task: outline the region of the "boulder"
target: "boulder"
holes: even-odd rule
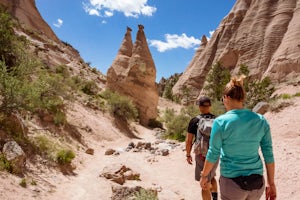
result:
[[[4,156],[11,166],[11,172],[18,175],[22,175],[24,173],[26,164],[26,156],[24,152],[17,142],[13,141],[8,141],[10,142],[5,143],[3,147],[3,152]]]

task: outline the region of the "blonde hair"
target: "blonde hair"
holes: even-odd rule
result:
[[[226,84],[223,94],[232,98],[233,99],[240,101],[244,101],[246,96],[246,94],[243,86],[243,82],[246,77],[245,75],[241,75],[240,77],[232,77],[229,83]]]

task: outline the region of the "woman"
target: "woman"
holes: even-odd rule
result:
[[[275,168],[270,129],[268,122],[262,115],[255,113],[243,107],[243,103],[245,99],[245,92],[243,86],[244,75],[238,79],[235,76],[225,87],[222,100],[227,111],[225,114],[216,118],[213,124],[210,140],[210,146],[206,158],[204,168],[201,174],[200,184],[203,189],[208,189],[207,177],[213,166],[220,156],[220,191],[222,200],[259,200],[264,191],[265,182],[263,176],[263,165],[259,153],[260,146],[264,160],[267,173],[267,182],[268,186],[266,190],[266,199],[276,199],[276,189],[274,179],[274,174]]]

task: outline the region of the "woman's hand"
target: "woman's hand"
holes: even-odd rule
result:
[[[210,187],[210,183],[208,181],[208,177],[201,177],[200,180],[200,186],[203,190],[207,190],[211,188],[208,187]]]
[[[265,193],[266,195],[266,200],[275,200],[276,198],[276,194],[277,196],[276,191],[276,187],[274,183],[273,185],[267,186],[266,189]]]

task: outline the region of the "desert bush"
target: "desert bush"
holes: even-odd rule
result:
[[[180,115],[176,115],[171,121],[166,123],[167,130],[166,134],[167,138],[168,138],[180,141],[184,141],[185,139],[186,129],[190,118],[187,116],[183,114],[178,114]]]
[[[49,137],[45,135],[39,135],[32,138],[33,145],[34,144],[38,150],[38,154],[49,160],[55,161],[56,158],[55,157],[58,150],[59,146],[54,140]]]
[[[67,122],[66,114],[64,112],[60,111],[59,111],[55,113],[54,118],[54,124],[58,126],[61,125],[65,125]]]
[[[0,154],[0,170],[5,170],[11,173],[12,171],[12,165],[5,157],[1,152]]]
[[[40,151],[41,152],[46,152],[52,149],[53,142],[48,139],[47,137],[43,136],[36,136],[34,139],[36,145]]]
[[[63,149],[63,150],[58,151],[56,156],[56,160],[60,165],[69,164],[70,164],[75,157],[75,153],[73,151],[69,150],[67,150]]]
[[[288,94],[281,94],[279,98],[284,99],[291,99],[292,97],[292,95]]]
[[[26,188],[27,186],[27,182],[25,178],[23,178],[19,184],[20,186]]]
[[[36,186],[37,184],[37,182],[36,181],[32,179],[30,183],[31,185]]]
[[[162,94],[163,98],[165,98],[171,100],[173,100],[173,94],[172,89],[173,85],[169,84],[166,84],[165,89],[164,87],[163,96]]]
[[[62,142],[62,138],[57,139],[50,136],[46,134],[41,134],[32,138],[32,141],[38,150],[37,153],[49,161],[56,162],[62,165],[71,163],[72,159],[76,157],[75,156],[74,152],[70,150],[66,150],[68,147]]]
[[[157,193],[153,191],[149,190],[147,190],[142,188],[137,192],[135,193],[134,198],[136,200],[158,200]]]
[[[119,94],[110,90],[105,90],[100,94],[102,98],[104,98],[107,102],[109,109],[109,111],[113,116],[127,119],[128,120],[136,120],[138,116],[138,112],[135,106],[131,100],[127,97]]]
[[[9,115],[14,112],[26,111],[49,110],[54,114],[58,111],[62,112],[63,104],[62,98],[67,98],[68,92],[68,84],[65,84],[65,79],[61,74],[51,75],[47,70],[43,69],[41,62],[31,54],[27,53],[27,43],[25,39],[14,34],[13,28],[14,24],[12,20],[7,13],[4,12],[0,9],[0,57],[0,94],[1,98],[0,105],[0,112]],[[7,55],[13,55],[13,57],[7,57]]]
[[[194,116],[195,111],[193,111],[193,106],[189,106],[189,107],[182,109],[180,113],[177,116],[173,109],[166,109],[163,115],[163,120],[167,129],[166,134],[165,132],[165,137],[171,139],[180,141],[184,141],[185,139],[186,132],[189,121],[192,116],[193,114]]]
[[[55,68],[55,72],[58,74],[60,74],[65,78],[69,78],[70,77],[70,73],[66,65],[60,65]]]
[[[10,67],[14,65],[16,61],[16,54],[18,53],[16,47],[17,47],[16,43],[18,39],[18,38],[14,33],[13,26],[14,28],[15,24],[10,15],[1,6],[0,9],[0,60]]]
[[[83,83],[81,89],[81,91],[88,95],[95,95],[97,94],[99,89],[96,83],[94,82],[96,81],[86,81],[84,82]]]
[[[172,120],[170,119],[173,119],[175,116],[175,110],[173,109],[167,108],[164,112],[162,118],[163,122],[167,122]]]
[[[162,87],[160,91],[159,92],[159,96],[163,96],[161,97],[168,99],[172,101],[179,102],[179,98],[173,95],[172,89],[176,83],[179,79],[179,77],[183,74],[181,73],[176,73],[167,78],[168,79],[163,78],[160,80],[160,84]]]

